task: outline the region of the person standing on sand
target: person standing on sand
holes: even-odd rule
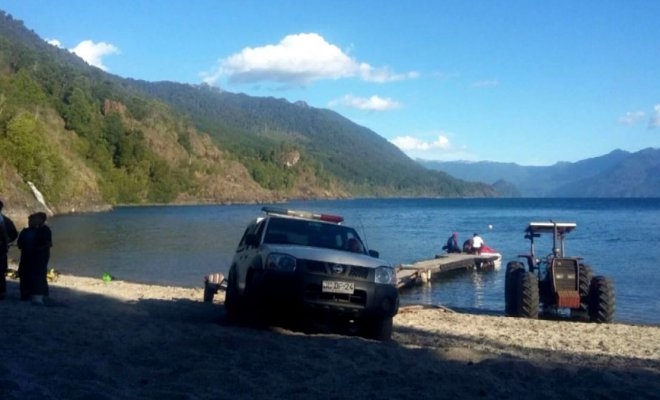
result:
[[[50,248],[52,245],[52,234],[50,228],[45,224],[47,217],[45,213],[39,212],[29,216],[28,221],[28,227],[21,231],[18,240],[18,246],[21,250],[21,257],[19,267],[21,298],[24,301],[31,300],[35,304],[43,305],[43,298],[49,294],[47,278],[47,267],[50,256]]]
[[[31,288],[33,285],[34,277],[35,249],[36,245],[37,221],[36,214],[31,214],[28,218],[28,226],[21,231],[18,237],[17,245],[21,252],[18,270],[18,275],[20,279],[20,297],[22,301],[30,300],[31,292]]]
[[[4,299],[6,295],[6,274],[8,270],[8,262],[7,255],[10,243],[17,239],[18,234],[15,226],[12,220],[3,214],[2,213],[4,203],[0,200],[0,300]]]

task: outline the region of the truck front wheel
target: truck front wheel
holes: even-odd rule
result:
[[[362,323],[362,334],[365,338],[377,340],[382,341],[387,341],[391,340],[393,329],[393,317],[378,317],[366,318]]]

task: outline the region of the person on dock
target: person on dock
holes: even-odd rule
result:
[[[482,238],[476,233],[474,233],[473,236],[471,246],[471,250],[472,254],[481,254],[482,248],[484,244],[484,242]]]
[[[448,239],[446,243],[442,248],[444,251],[445,249],[447,253],[461,253],[461,249],[458,245],[458,236],[457,232],[453,232],[451,236]]]
[[[467,254],[471,254],[472,252],[472,240],[471,238],[464,241],[462,248],[462,252]]]
[[[8,260],[7,256],[9,247],[12,242],[17,239],[18,233],[12,220],[3,214],[2,213],[4,203],[0,200],[0,300],[4,299],[6,295],[6,274],[8,270]]]
[[[28,227],[22,230],[18,238],[17,244],[21,251],[21,256],[19,265],[19,269],[21,300],[26,301],[31,299],[34,304],[43,305],[43,300],[49,293],[49,289],[47,279],[47,268],[50,256],[50,248],[52,245],[52,234],[50,229],[45,223],[47,219],[47,215],[40,211],[39,213],[31,214],[28,219]]]

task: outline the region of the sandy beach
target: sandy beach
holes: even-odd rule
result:
[[[48,306],[34,306],[19,300],[18,281],[8,280],[8,298],[0,303],[0,399],[346,399],[350,398],[405,399],[477,398],[482,399],[660,399],[660,327],[617,324],[603,325],[561,321],[525,320],[505,317],[461,314],[438,308],[404,306],[395,319],[393,342],[384,343],[330,333],[305,333],[279,327],[264,329],[233,325],[224,320],[223,293],[219,293],[212,304],[204,303],[202,287],[195,289],[157,286],[62,275],[52,284]]]

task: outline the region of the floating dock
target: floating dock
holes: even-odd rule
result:
[[[497,270],[501,261],[501,256],[497,255],[452,254],[437,255],[435,259],[417,261],[411,264],[403,264],[396,266],[397,278],[397,286],[399,290],[429,282],[440,274],[451,271],[463,269],[472,270],[472,269]]]

